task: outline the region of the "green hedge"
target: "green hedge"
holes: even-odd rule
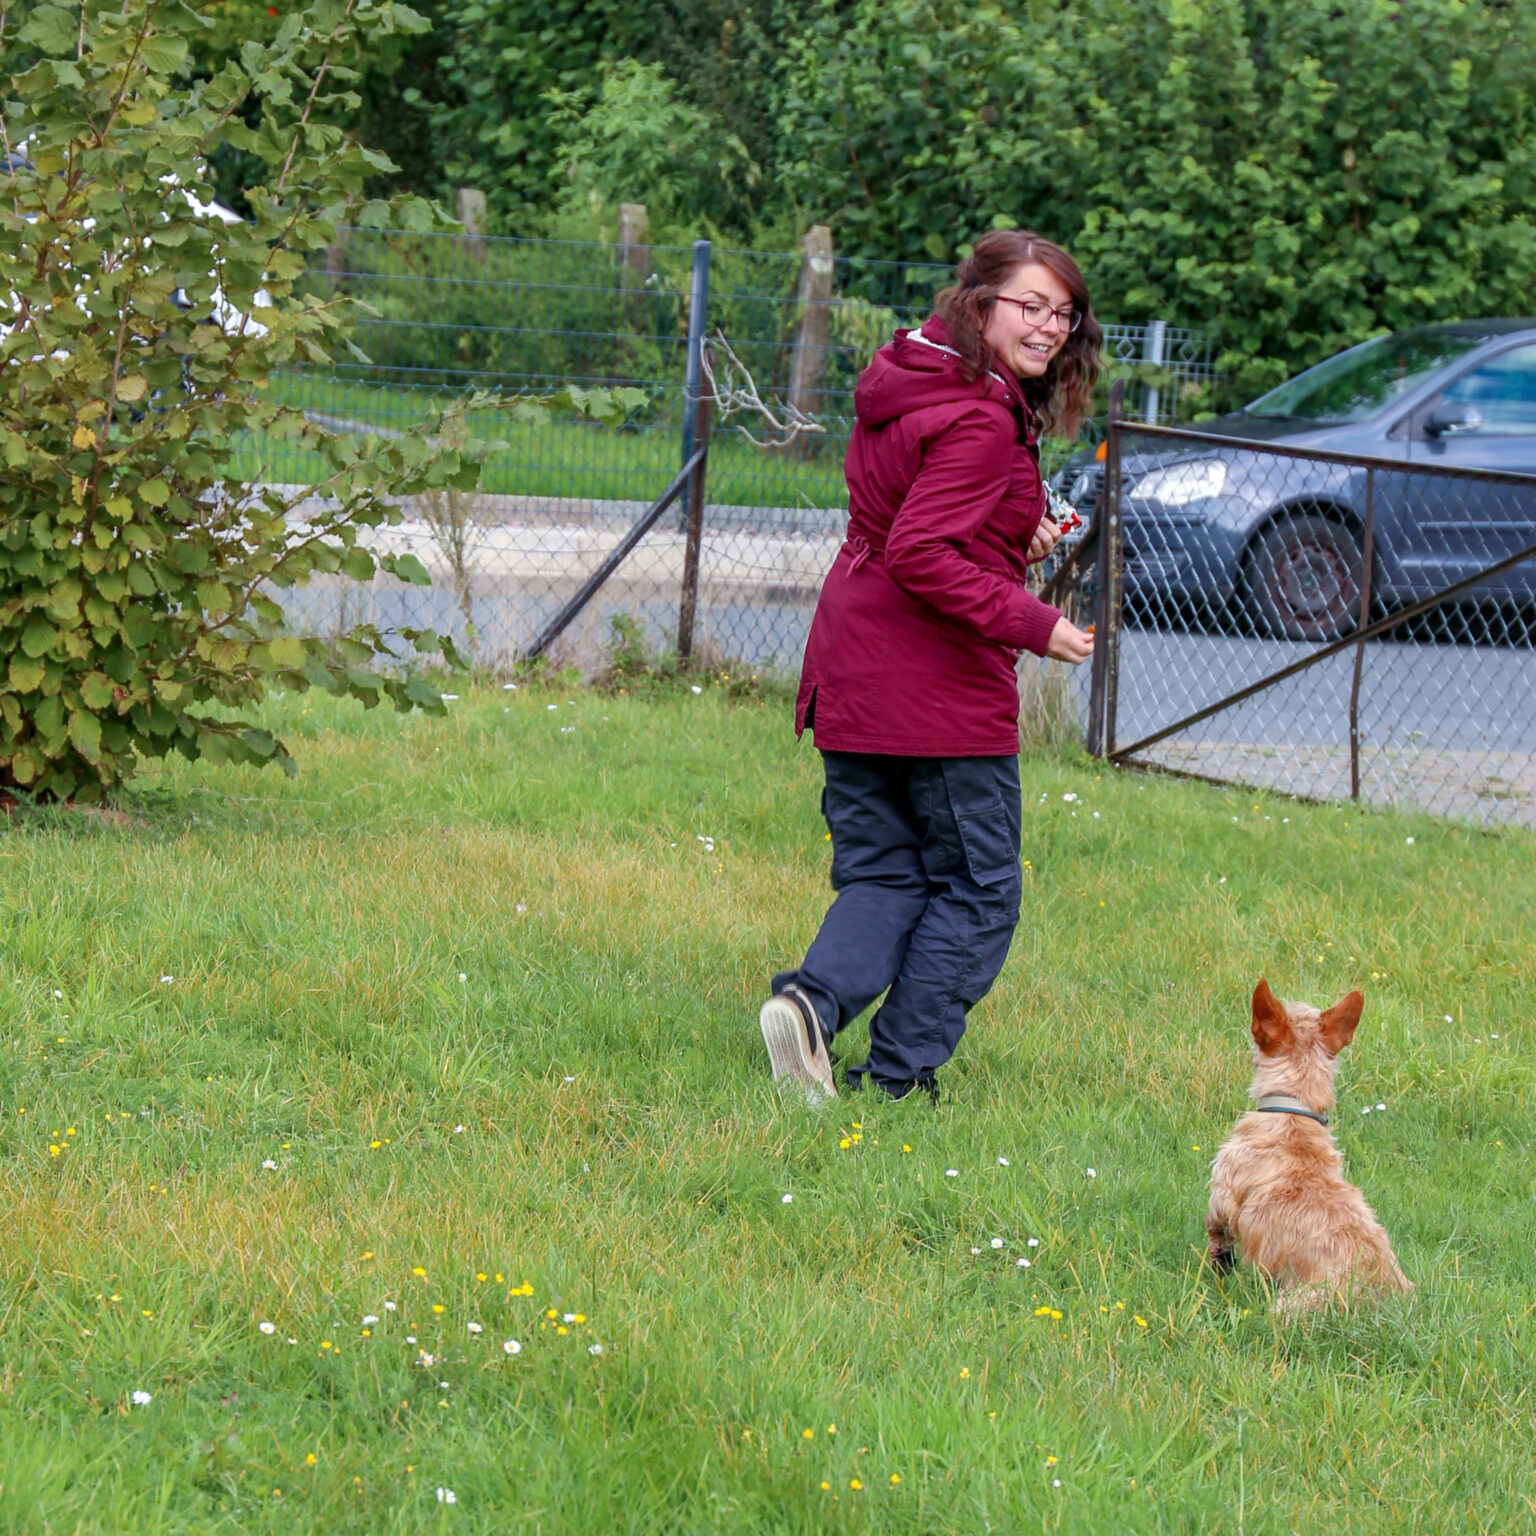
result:
[[[815,23],[791,41],[782,117],[785,185],[807,218],[833,221],[841,249],[954,256],[990,227],[1028,224],[1069,245],[1089,273],[1099,309],[1127,322],[1156,316],[1219,329],[1231,395],[1246,396],[1370,333],[1447,318],[1531,312],[1536,300],[1536,7],[1460,0],[1082,0],[1032,8],[957,0],[826,0]]]

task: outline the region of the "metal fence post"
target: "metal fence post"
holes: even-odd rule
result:
[[[698,459],[690,478],[686,494],[688,503],[684,563],[676,648],[679,662],[686,666],[692,654],[697,601],[711,411],[711,402],[708,396],[700,400],[696,423],[696,452],[705,455]]]
[[[693,455],[697,426],[702,370],[702,350],[707,314],[711,242],[705,238],[694,241],[687,347],[685,366],[685,387],[681,463],[686,464]],[[686,528],[691,506],[684,508],[680,527]]]
[[[1373,466],[1366,471],[1366,507],[1363,542],[1363,564],[1359,626],[1362,632],[1368,628],[1370,621],[1374,528],[1375,470]],[[1356,644],[1349,707],[1349,727],[1351,770],[1351,798],[1358,802],[1360,793],[1359,730],[1359,699],[1365,644],[1363,639]]]
[[[1113,697],[1116,684],[1119,598],[1120,441],[1126,382],[1119,380],[1111,387],[1106,428],[1106,453],[1102,508],[1099,514],[1099,541],[1096,571],[1095,636],[1086,745],[1090,756],[1103,757],[1113,750]]]
[[[1144,335],[1143,352],[1143,361],[1152,367],[1161,367],[1164,362],[1166,323],[1160,319],[1149,322]],[[1160,403],[1160,388],[1155,384],[1148,384],[1145,398],[1144,419],[1149,424],[1158,425]]]

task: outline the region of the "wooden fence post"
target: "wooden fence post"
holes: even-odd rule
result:
[[[798,321],[792,355],[788,399],[791,408],[815,419],[823,406],[820,397],[829,340],[830,305],[834,265],[831,232],[826,226],[813,226],[804,237],[797,296]],[[810,451],[810,436],[796,437],[792,450],[801,453]]]
[[[486,221],[486,196],[484,192],[460,186],[457,190],[456,207],[456,216],[464,226],[467,248],[475,259],[483,259],[484,253],[483,239]]]
[[[649,274],[648,245],[648,210],[645,204],[622,202],[619,208],[619,258],[622,278],[628,276],[633,287],[643,287]]]

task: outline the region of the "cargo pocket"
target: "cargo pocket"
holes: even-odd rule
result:
[[[989,888],[998,887],[1017,877],[1019,870],[1018,854],[1013,846],[1001,796],[995,793],[979,804],[956,809],[955,818],[969,873],[976,884]]]

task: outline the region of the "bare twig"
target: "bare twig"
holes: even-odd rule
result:
[[[826,433],[826,427],[791,404],[776,399],[771,406],[763,401],[750,371],[737,355],[722,330],[717,328],[714,342],[702,348],[702,370],[722,424],[731,425],[731,417],[746,413],[765,422],[773,436],[759,439],[741,421],[733,424],[756,447],[767,451],[785,451],[799,436]],[[723,369],[717,370],[713,354],[716,344],[723,351],[726,361]]]

